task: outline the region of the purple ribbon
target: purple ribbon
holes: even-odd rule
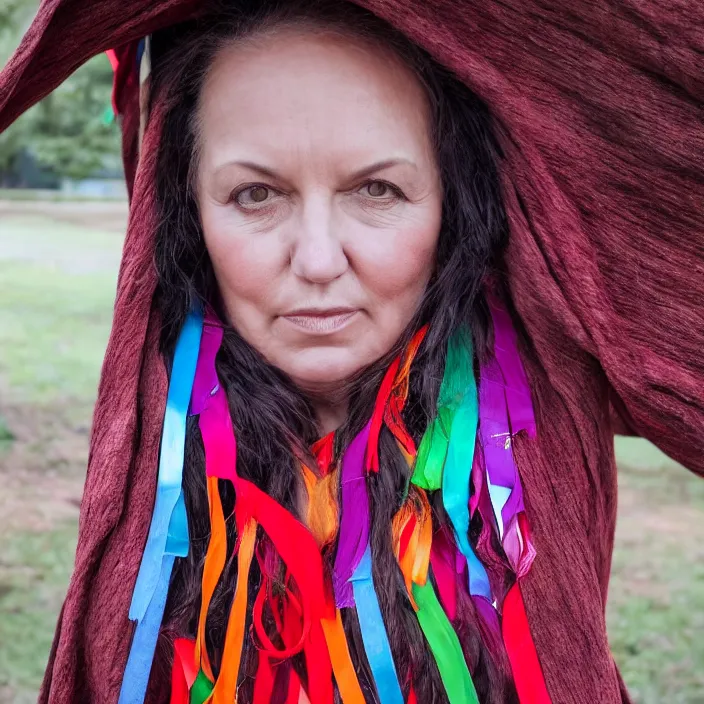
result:
[[[490,299],[490,305],[495,337],[495,356],[501,372],[511,431],[514,435],[520,431],[526,431],[531,438],[536,437],[536,425],[529,384],[517,349],[517,336],[508,312],[494,301]]]
[[[200,415],[210,404],[210,400],[219,387],[219,382],[215,365],[215,359],[220,348],[224,332],[222,326],[209,312],[205,318],[200,344],[200,349],[192,391],[190,409],[190,415]]]
[[[526,431],[532,438],[537,433],[529,387],[516,345],[517,338],[508,313],[490,299],[490,305],[495,335],[495,358],[482,366],[479,385],[480,411],[479,429],[492,500],[497,514],[499,508],[502,522],[504,549],[514,570],[521,574],[526,573],[535,552],[531,549],[525,550],[524,539],[518,525],[518,514],[525,510],[523,491],[512,449],[513,437],[517,432]]]
[[[350,581],[363,556],[369,540],[370,521],[369,500],[364,467],[364,456],[369,437],[371,420],[353,440],[345,452],[342,460],[341,483],[341,518],[338,545],[334,566],[333,583],[336,605],[340,607],[354,607],[355,603],[352,585]]]

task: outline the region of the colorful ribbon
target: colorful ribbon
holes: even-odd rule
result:
[[[503,602],[503,631],[504,641],[511,666],[518,695],[521,704],[551,704],[551,699],[548,693],[538,656],[531,634],[519,583],[515,583],[509,591]]]
[[[371,550],[368,544],[351,579],[358,618],[365,651],[372,672],[378,695],[381,704],[405,704],[391,652],[388,635],[384,624],[373,582]]]
[[[393,528],[393,544],[418,620],[440,673],[450,704],[470,704],[477,702],[476,693],[459,641],[445,613],[439,603],[432,583],[427,579],[432,550],[431,545],[433,540],[431,507],[423,489],[416,489],[414,494],[410,494],[404,505],[394,517]]]
[[[294,652],[304,651],[308,666],[310,695],[316,701],[326,701],[332,697],[332,669],[320,622],[321,618],[335,618],[334,603],[326,592],[322,558],[314,537],[293,515],[251,482],[237,476],[237,446],[226,394],[218,381],[215,366],[215,358],[223,336],[222,326],[210,315],[206,322],[196,376],[192,411],[199,414],[199,421],[206,457],[206,469],[214,505],[219,499],[217,487],[211,480],[223,479],[231,482],[236,493],[235,521],[239,538],[238,553],[238,574],[234,600],[228,623],[222,660],[229,665],[222,669],[214,685],[212,696],[213,704],[230,703],[235,700],[239,663],[243,641],[248,577],[254,549],[257,524],[266,533],[286,567],[300,596],[300,611],[304,626]],[[212,560],[213,579],[220,568],[221,560]],[[205,649],[201,648],[201,665],[204,669],[207,658]],[[278,651],[264,648],[266,655],[277,657]]]
[[[476,555],[468,539],[469,524],[470,480],[474,456],[478,418],[477,395],[473,367],[473,349],[468,331],[461,330],[448,341],[445,369],[438,396],[436,417],[430,423],[421,441],[411,482],[428,490],[442,489],[443,504],[452,524],[458,547],[467,561],[470,595],[486,598],[491,604],[491,588],[486,570]]]
[[[535,422],[529,388],[516,346],[516,338],[508,314],[492,301],[491,310],[495,336],[495,358],[482,366],[480,381],[480,399],[481,415],[480,432],[486,467],[486,478],[504,549],[511,565],[519,578],[528,572],[535,552],[526,545],[518,521],[518,516],[525,511],[522,486],[512,451],[513,436],[521,431],[525,431],[531,436],[535,434]]]
[[[365,704],[366,700],[360,686],[351,657],[341,617],[341,613],[337,608],[334,620],[324,618],[321,622],[329,652],[335,679],[343,704]]]
[[[467,330],[450,339],[436,413],[417,449],[401,417],[409,392],[410,368],[428,328],[421,328],[384,376],[370,420],[345,451],[340,468],[341,506],[332,595],[326,586],[320,549],[332,542],[338,527],[332,434],[313,446],[320,474],[300,463],[308,498],[307,528],[273,499],[237,474],[237,447],[227,397],[217,378],[215,359],[224,331],[214,316],[189,316],[176,347],[165,418],[154,514],[129,613],[137,622],[119,703],[143,701],[175,556],[188,554],[188,529],[181,485],[188,399],[199,422],[204,445],[211,530],[203,571],[201,611],[195,641],[176,641],[171,704],[232,704],[236,696],[247,613],[249,572],[256,552],[263,578],[255,600],[252,621],[259,649],[259,668],[255,685],[255,702],[265,703],[287,676],[287,701],[296,701],[302,686],[294,670],[281,662],[302,651],[308,672],[307,693],[312,702],[331,702],[333,674],[344,704],[363,704],[364,700],[344,632],[340,608],[356,607],[363,644],[381,704],[403,704],[402,692],[373,580],[367,472],[379,471],[378,442],[385,423],[413,470],[412,489],[393,521],[394,546],[410,599],[439,671],[450,704],[479,702],[452,620],[456,617],[458,588],[468,589],[482,618],[497,631],[498,622],[488,576],[469,539],[470,515],[479,507],[484,519],[492,515],[517,580],[503,600],[503,637],[522,704],[549,704],[550,700],[528,626],[520,585],[534,558],[521,484],[512,449],[513,436],[520,431],[536,434],[529,389],[508,314],[490,300],[495,332],[495,357],[482,366],[478,400],[472,344]],[[205,628],[210,602],[227,560],[227,535],[218,482],[227,479],[235,488],[238,572],[221,661],[227,664],[215,679],[205,646]],[[431,509],[424,490],[440,490],[455,540],[451,541],[449,527],[433,535]],[[271,614],[285,648],[275,648],[264,626],[264,608]],[[280,558],[285,568],[284,589],[274,593],[272,586]],[[271,541],[257,548],[258,526]],[[438,593],[428,575],[431,562]],[[475,494],[469,497],[473,471]],[[409,701],[416,699],[412,685]]]
[[[424,585],[413,583],[413,595],[418,606],[417,617],[437,665],[450,704],[478,704],[478,698],[457,636],[438,600],[431,582],[427,581]]]
[[[371,573],[371,550],[369,544],[370,519],[368,490],[366,485],[365,468],[370,472],[377,472],[379,468],[378,445],[382,424],[386,423],[407,457],[415,453],[415,448],[400,416],[408,395],[410,368],[427,330],[427,325],[414,335],[403,355],[394,360],[384,376],[370,421],[351,443],[343,457],[341,478],[342,516],[333,580],[336,602],[339,608],[356,606],[366,654],[382,704],[402,704],[403,698]]]
[[[370,421],[370,431],[365,456],[365,466],[368,472],[378,472],[379,468],[378,443],[382,426],[385,422],[407,455],[415,455],[415,448],[402,420],[401,415],[409,390],[409,379],[411,365],[426,334],[428,329],[427,325],[421,328],[412,338],[402,356],[397,357],[392,363],[385,374],[380,387]]]
[[[371,421],[363,429],[352,441],[343,456],[341,474],[341,514],[338,544],[334,566],[333,583],[336,603],[338,608],[351,607],[355,605],[353,590],[350,580],[361,560],[368,545],[370,524],[369,501],[364,468],[364,456],[370,433]]]
[[[144,701],[159,630],[162,620],[175,557],[186,557],[189,543],[187,518],[182,489],[182,477],[184,457],[186,420],[196,366],[204,316],[196,311],[188,315],[177,342],[170,377],[162,435],[155,504],[147,540],[134,589],[128,618],[137,622],[123,678],[118,704],[135,704]]]
[[[467,560],[468,567],[469,591],[472,596],[479,596],[486,599],[491,603],[491,588],[486,570],[477,556],[468,538],[470,518],[469,514],[470,482],[475,446],[478,412],[476,396],[476,386],[472,382],[453,419],[446,463],[443,475],[442,494],[444,507],[452,524],[458,548]]]
[[[550,699],[530,631],[519,581],[530,569],[535,555],[525,511],[522,485],[513,454],[513,438],[519,431],[526,431],[530,438],[535,435],[536,427],[528,382],[518,352],[515,335],[509,314],[490,297],[489,301],[494,329],[495,357],[482,366],[480,380],[480,431],[486,466],[486,479],[503,546],[517,580],[503,600],[502,633],[521,704],[550,704]]]

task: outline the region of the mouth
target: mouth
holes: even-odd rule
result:
[[[282,316],[287,321],[300,329],[312,334],[329,334],[337,332],[347,326],[359,312],[359,309],[343,308],[336,308],[334,309],[302,309],[293,311]]]

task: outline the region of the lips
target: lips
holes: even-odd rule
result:
[[[341,308],[323,310],[313,309],[297,310],[283,316],[282,317],[290,323],[300,329],[312,334],[330,334],[338,331],[346,327],[359,312],[357,309]]]

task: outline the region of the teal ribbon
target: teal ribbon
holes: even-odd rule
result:
[[[123,678],[118,704],[138,704],[144,701],[160,625],[162,620],[175,557],[187,557],[189,543],[188,524],[182,486],[187,414],[199,350],[203,321],[202,313],[194,312],[188,315],[176,345],[167,398],[162,435],[155,504],[147,540],[134,589],[128,618],[137,622]]]
[[[429,425],[421,440],[411,482],[428,491],[442,490],[443,504],[452,524],[457,543],[469,566],[470,593],[477,594],[491,593],[486,571],[474,552],[468,538],[469,524],[469,490],[478,420],[477,391],[473,368],[473,349],[470,335],[465,331],[459,331],[449,340],[443,377],[438,396],[436,416]],[[425,585],[412,584],[412,593],[418,609],[417,617],[439,670],[450,704],[478,704],[478,698],[457,636],[437,598],[432,583],[428,580]]]
[[[466,333],[458,332],[448,341],[444,373],[438,395],[435,419],[431,421],[421,440],[414,466],[412,482],[423,489],[436,490],[441,487],[444,467],[448,449],[451,429],[454,416],[464,397],[468,384],[473,381],[471,342]],[[469,344],[470,354],[465,353]]]
[[[469,576],[469,591],[472,596],[481,596],[491,601],[491,588],[486,570],[474,551],[468,537],[470,522],[469,507],[471,475],[478,422],[478,407],[476,383],[472,374],[465,396],[453,419],[452,427],[443,477],[442,490],[443,504],[452,524],[458,548],[467,560]]]
[[[471,546],[468,536],[470,520],[469,511],[470,485],[478,423],[478,409],[477,388],[473,365],[473,344],[468,330],[459,330],[448,342],[445,368],[438,396],[436,416],[430,424],[421,441],[412,478],[413,483],[427,490],[442,490],[443,504],[452,524],[458,547],[467,561],[469,570],[469,590],[471,595],[486,597],[491,603],[491,588],[486,570]]]

